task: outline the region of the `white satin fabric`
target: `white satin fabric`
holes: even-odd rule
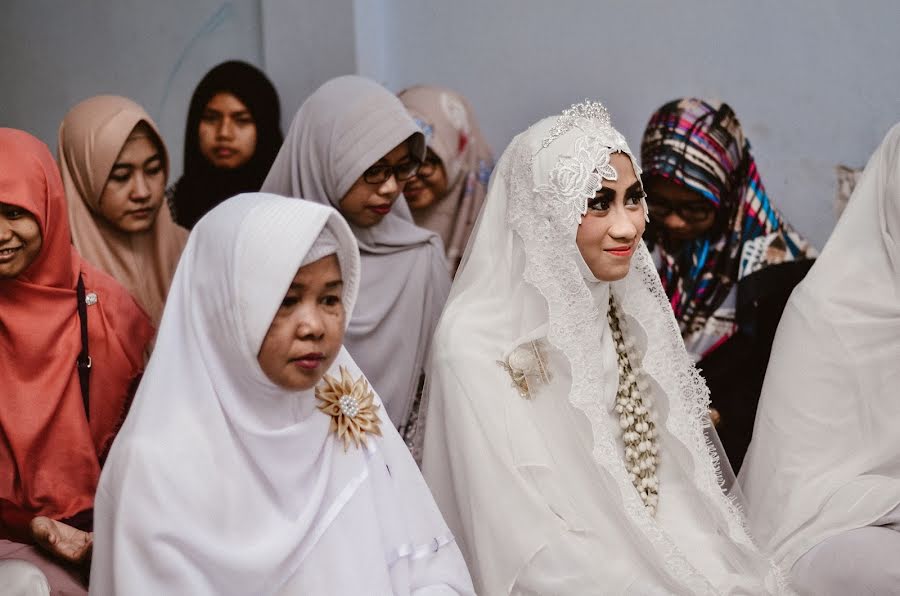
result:
[[[368,228],[350,227],[358,242],[362,260],[361,289],[364,297],[354,313],[345,337],[345,346],[385,400],[389,418],[398,426],[405,425],[412,412],[416,392],[433,332],[450,287],[450,280],[442,243],[438,235],[415,225],[402,195],[380,223]],[[297,197],[339,208],[340,201],[363,172],[406,139],[411,139],[410,152],[421,160],[425,154],[424,136],[399,99],[376,82],[359,76],[342,76],[325,83],[307,99],[296,114],[282,146],[262,187],[262,191]]]
[[[837,226],[817,262],[791,295],[778,329],[758,409],[754,433],[739,479],[746,495],[748,519],[760,543],[785,567],[790,569],[803,554],[830,537],[873,524],[900,505],[900,332],[900,124],[893,128],[870,159]],[[894,550],[894,566],[900,565],[900,555]]]
[[[271,383],[255,358],[270,324],[305,255],[326,226],[336,239],[344,284],[343,299],[349,321],[357,295],[360,260],[350,228],[332,208],[256,192],[231,198],[210,212],[194,228],[175,275],[154,351],[130,412],[104,467],[96,499],[91,594],[263,595],[268,594],[436,594],[471,593],[471,585],[461,555],[403,442],[381,412],[383,438],[371,437],[368,449],[345,448],[329,429],[331,418],[318,410],[313,391],[288,391]],[[328,373],[338,376],[338,366],[347,366],[355,379],[362,373],[343,349]]]
[[[479,594],[761,594],[786,592],[780,572],[752,545],[736,506],[722,493],[714,452],[706,440],[708,393],[684,349],[678,329],[647,248],[641,242],[627,278],[615,283],[597,282],[588,273],[575,243],[576,228],[595,189],[588,179],[613,149],[631,154],[620,134],[602,123],[581,120],[542,148],[558,121],[548,117],[515,138],[495,169],[485,204],[436,333],[428,374],[429,405],[423,472],[448,523],[460,542]],[[618,381],[614,347],[606,317],[610,290],[624,310],[630,340],[634,341],[649,381],[660,434],[659,511],[650,517],[626,473],[618,418],[613,409]],[[520,346],[534,340],[545,341],[549,383],[533,382],[529,398],[522,397],[499,362]],[[563,172],[556,167],[584,149],[598,157],[589,167]],[[544,188],[551,182],[576,191],[551,196]]]

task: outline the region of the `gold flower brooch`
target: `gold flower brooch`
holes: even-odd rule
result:
[[[374,403],[374,393],[363,374],[355,382],[345,367],[340,366],[340,380],[327,374],[323,377],[322,383],[315,388],[315,396],[321,403],[317,408],[331,417],[330,431],[336,433],[339,440],[343,440],[346,453],[352,441],[358,448],[363,445],[367,445],[367,435],[382,435],[377,411],[381,407]]]
[[[545,365],[546,358],[545,354],[546,346],[543,339],[527,342],[520,345],[510,353],[504,361],[496,361],[510,376],[513,386],[523,398],[530,399],[534,397],[534,392],[539,385],[548,383],[551,379],[550,373]]]

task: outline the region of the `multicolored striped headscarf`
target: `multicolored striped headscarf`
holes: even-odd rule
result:
[[[710,103],[697,98],[684,98],[666,103],[651,116],[642,140],[641,153],[643,175],[664,178],[696,192],[717,206],[716,222],[707,234],[676,248],[668,246],[665,238],[657,238],[662,259],[659,273],[685,338],[700,330],[723,302],[736,282],[748,274],[772,264],[816,256],[815,250],[785,222],[768,197],[741,126],[731,107],[721,102]]]

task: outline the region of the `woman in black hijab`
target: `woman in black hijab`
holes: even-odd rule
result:
[[[280,125],[280,107],[277,92],[267,77],[256,67],[241,61],[227,61],[210,70],[196,88],[191,101],[186,125],[183,175],[169,191],[170,207],[177,222],[188,229],[192,228],[201,217],[225,199],[243,192],[258,191],[283,141]]]

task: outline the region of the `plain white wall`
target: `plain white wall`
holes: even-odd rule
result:
[[[167,143],[172,163],[171,182],[182,170],[183,132],[190,98],[197,83],[210,68],[228,59],[240,59],[261,66],[260,0],[225,2],[217,0],[117,0],[113,1],[3,0],[0,15],[0,125],[25,129],[45,141],[56,154],[58,125],[69,108],[83,99],[102,93],[123,95],[141,103],[158,124]]]
[[[354,18],[354,0],[262,0],[262,31],[264,64],[267,72],[280,94],[284,133],[303,100],[319,86],[333,77],[356,72],[356,54]]]
[[[387,22],[392,16],[387,13],[384,0],[354,0],[354,14],[356,45],[356,55],[357,73],[368,77],[385,85],[389,67],[387,60],[387,35],[388,29]]]
[[[498,156],[512,137],[532,123],[586,97],[602,99],[636,152],[646,119],[661,103],[685,94],[727,100],[742,120],[770,195],[791,222],[821,248],[833,227],[834,164],[862,165],[890,126],[900,119],[900,53],[896,43],[900,22],[899,0],[819,0],[815,2],[672,0],[443,0],[190,0],[122,0],[63,2],[52,0],[2,0],[0,35],[0,124],[28,129],[55,147],[57,125],[71,104],[100,92],[124,94],[142,103],[161,126],[173,159],[173,176],[180,174],[184,124],[190,94],[207,69],[235,57],[265,67],[282,96],[282,117],[285,128],[303,99],[327,78],[356,71],[376,79],[395,91],[416,83],[441,83],[468,95]]]
[[[834,165],[862,165],[892,124],[900,120],[900,3],[896,0],[785,2],[774,0],[634,0],[627,2],[607,0],[457,0],[451,1],[385,0],[385,84],[394,91],[415,83],[440,83],[459,90],[471,100],[487,136],[498,155],[513,136],[532,123],[586,97],[603,100],[635,152],[639,150],[640,135],[651,112],[670,99],[688,94],[725,100],[733,107],[745,128],[769,194],[793,224],[821,248],[833,228]]]

